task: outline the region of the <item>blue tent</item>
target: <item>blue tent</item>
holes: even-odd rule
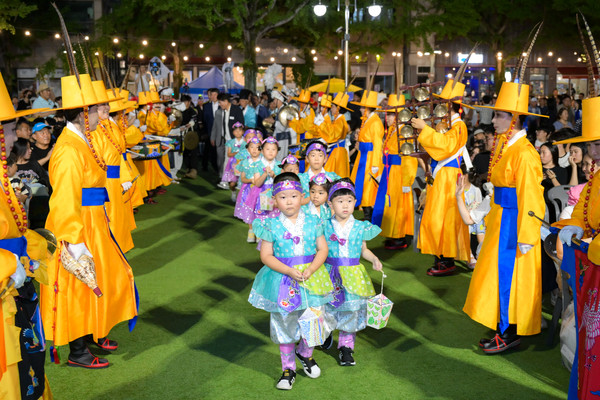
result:
[[[202,94],[205,98],[207,95],[207,91],[211,88],[217,88],[221,91],[225,90],[222,71],[214,65],[210,70],[196,79],[181,88],[181,93],[185,93],[191,95],[197,95]],[[234,83],[234,88],[229,90],[229,94],[237,94],[245,87],[235,82]]]

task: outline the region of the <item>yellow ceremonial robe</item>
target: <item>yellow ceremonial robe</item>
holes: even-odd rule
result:
[[[145,175],[140,172],[130,153],[127,153],[127,160],[130,167],[132,175],[138,177],[136,181],[133,182],[131,198],[132,206],[137,207],[143,204],[143,199],[148,196]],[[125,130],[125,138],[126,146],[128,149],[138,144],[143,139],[144,135],[137,126],[131,125]]]
[[[414,210],[412,188],[409,193],[403,193],[403,186],[411,187],[417,173],[418,162],[415,157],[405,156],[401,158],[401,165],[390,165],[387,180],[387,193],[390,200],[385,202],[381,226],[381,236],[397,239],[403,238],[407,235],[413,235],[414,227]],[[393,126],[388,129],[388,133],[384,147],[384,154],[394,155],[398,155],[398,137],[396,133],[397,128]],[[383,161],[385,164],[385,155],[383,155]]]
[[[41,309],[47,340],[53,340],[56,346],[65,345],[71,341],[91,333],[95,339],[107,336],[112,328],[120,322],[132,319],[137,314],[133,273],[126,259],[111,236],[106,212],[103,205],[92,205],[86,206],[82,204],[84,188],[104,188],[106,184],[106,173],[96,162],[88,146],[77,133],[65,128],[56,143],[50,160],[49,171],[50,180],[54,191],[50,199],[50,211],[45,227],[54,233],[59,244],[56,255],[60,254],[65,243],[84,243],[93,256],[98,286],[104,294],[98,298],[85,284],[63,268],[60,257],[56,257],[49,267],[48,273],[50,285],[41,287]]]
[[[305,133],[305,139],[311,139],[313,135],[310,133],[314,126],[315,112],[309,104],[305,109],[300,112],[304,112],[305,116],[301,117],[297,120],[290,121],[288,125],[293,130],[297,133],[297,143],[299,143],[301,139],[301,135]]]
[[[360,161],[363,156],[363,152],[359,149],[350,179],[357,185],[356,181],[359,168],[364,169],[362,200],[357,206],[364,207],[374,207],[377,190],[377,185],[374,178],[381,174],[383,165],[382,160],[382,151],[384,131],[383,123],[377,114],[373,112],[366,120],[359,133],[358,140],[361,143],[367,143],[372,145],[373,150],[366,152],[366,162],[364,166],[360,166]],[[378,171],[374,174],[371,167],[377,167]]]
[[[139,171],[145,173],[146,189],[148,191],[155,189],[160,186],[167,186],[171,184],[171,177],[164,172],[170,170],[170,164],[168,154],[166,154],[159,159],[144,161],[136,161],[136,165]],[[166,115],[158,110],[152,110],[145,118],[147,129],[146,133],[151,135],[164,136],[170,132],[170,127]],[[163,169],[158,163],[162,164]]]
[[[0,399],[6,400],[21,399],[20,383],[18,365],[21,360],[21,350],[19,336],[22,328],[15,326],[15,316],[17,310],[13,295],[17,295],[17,290],[13,288],[6,292],[0,300]],[[30,258],[43,262],[33,274],[26,269],[27,275],[32,277],[42,284],[47,284],[47,270],[45,266],[49,261],[49,256],[45,239],[33,231],[27,230],[24,235],[20,232],[4,193],[0,197],[0,239],[12,239],[25,236],[27,240],[27,252]],[[0,293],[7,287],[10,277],[16,270],[16,259],[14,254],[8,250],[0,249]],[[46,387],[42,399],[52,399],[52,394],[47,380],[44,376]],[[18,206],[18,201],[11,186],[9,186],[9,198],[13,204]],[[18,210],[18,222],[24,223]]]
[[[121,135],[117,126],[108,119],[100,121],[97,130],[91,134],[94,147],[108,166],[112,166],[118,168],[119,172],[119,176],[115,178],[110,178],[110,171],[107,171],[107,178],[105,184],[109,197],[109,202],[105,205],[108,216],[110,229],[121,249],[125,253],[132,249],[134,245],[132,238],[131,233],[135,226],[135,222],[132,223],[133,216],[131,207],[125,204],[124,199],[123,190],[121,185],[122,181],[121,177],[125,174],[128,181],[130,181],[129,172],[126,168],[122,168],[122,154],[125,150],[124,144],[124,140],[118,140]]]
[[[517,242],[535,246],[524,255],[517,249],[510,291],[509,314],[509,323],[517,325],[517,335],[531,335],[539,333],[541,328],[541,255],[542,249],[540,235],[541,222],[529,216],[527,212],[532,211],[539,215],[544,215],[545,207],[541,182],[543,178],[539,154],[524,135],[504,150],[504,154],[492,171],[491,180],[495,188],[500,187],[515,188],[518,206],[517,229]],[[492,200],[490,211],[485,220],[486,230],[484,241],[471,280],[469,289],[463,310],[474,320],[490,328],[495,330],[500,319],[499,306],[499,269],[502,265],[498,266],[500,232],[503,208]],[[500,148],[507,138],[502,134],[496,148]],[[496,161],[498,149],[492,158]]]
[[[330,147],[344,141],[349,131],[349,128],[345,118],[342,114],[339,114],[333,122],[328,114],[321,125],[316,127],[316,132],[318,136],[326,141]],[[325,165],[325,169],[335,173],[342,178],[346,178],[350,176],[349,165],[349,158],[345,143],[333,149],[329,154],[328,160]]]
[[[470,241],[468,227],[463,222],[460,216],[455,197],[456,184],[458,176],[461,172],[460,168],[448,167],[441,167],[435,176],[433,185],[427,187],[427,194],[426,203],[421,222],[418,240],[418,247],[422,253],[453,258],[459,260],[468,261],[470,253]],[[427,125],[418,136],[419,143],[434,160],[441,161],[453,156],[466,144],[468,133],[465,123],[458,119],[447,132],[442,134]]]
[[[561,228],[565,226],[572,225],[578,226],[585,230],[586,228],[584,220],[584,206],[588,188],[591,184],[590,198],[589,198],[587,210],[588,222],[597,233],[600,228],[600,174],[596,171],[592,179],[585,186],[582,191],[578,202],[575,206],[570,219],[560,221],[552,225]],[[592,240],[589,246],[588,253],[588,259],[596,265],[600,265],[600,235],[596,235]],[[589,239],[589,237],[584,233],[583,239]]]

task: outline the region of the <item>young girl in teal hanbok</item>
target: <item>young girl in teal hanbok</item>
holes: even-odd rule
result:
[[[275,178],[273,189],[274,201],[281,212],[279,216],[263,220],[255,219],[253,225],[254,232],[262,241],[260,253],[264,266],[257,274],[248,300],[254,307],[270,312],[270,335],[273,342],[279,345],[283,373],[277,384],[278,389],[287,390],[291,389],[296,376],[296,364],[294,356],[301,361],[304,371],[310,378],[320,377],[320,369],[312,356],[313,350],[301,336],[298,319],[308,306],[316,307],[332,301],[332,283],[323,264],[327,256],[327,243],[323,234],[323,224],[317,217],[304,213],[301,209],[302,189],[297,175],[290,173],[282,173]]]
[[[334,286],[334,300],[327,305],[327,311],[335,316],[337,323],[337,328],[340,332],[338,342],[340,365],[345,366],[356,365],[353,356],[356,333],[366,327],[366,317],[367,299],[375,294],[372,282],[365,268],[360,262],[360,256],[372,263],[374,271],[382,271],[382,265],[379,259],[367,248],[366,241],[373,239],[381,232],[381,228],[366,221],[355,220],[353,214],[356,203],[355,189],[350,179],[345,178],[334,182],[329,194],[329,203],[334,215],[325,225],[324,233],[328,244],[328,256],[325,264]],[[325,342],[322,347],[328,349],[332,343],[331,335]]]
[[[315,215],[325,222],[327,222],[332,216],[331,211],[327,203],[329,190],[332,182],[325,173],[319,173],[311,178],[309,185],[309,192],[310,202],[302,206],[302,209],[305,213]]]

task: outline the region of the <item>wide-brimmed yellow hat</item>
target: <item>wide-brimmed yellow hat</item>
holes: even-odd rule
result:
[[[153,102],[151,98],[151,93],[146,91],[144,91],[138,93],[138,105],[141,106],[146,105]]]
[[[332,103],[349,111],[350,111],[347,106],[349,98],[348,94],[344,92],[338,92],[332,102]]]
[[[399,108],[404,108],[405,106],[405,96],[402,94],[399,95],[395,94],[391,94],[388,98],[388,102],[387,107],[378,109],[381,111],[385,111],[392,112],[398,109]]]
[[[298,97],[293,97],[292,100],[296,100],[297,102],[304,103],[309,103],[311,98],[311,92],[307,90],[301,89],[300,93]]]
[[[324,94],[321,99],[320,105],[323,107],[331,108],[332,103],[332,99],[333,99],[331,95],[326,95]]]
[[[129,108],[135,107],[136,103],[137,102],[125,100],[128,99],[129,92],[125,90],[115,89],[107,89],[106,93],[110,102],[109,101],[110,111],[108,112],[112,113],[125,110]]]
[[[377,104],[378,97],[378,93],[374,91],[365,90],[363,94],[361,100],[358,102],[351,102],[351,104],[353,104],[357,105],[361,107],[364,107],[376,109],[378,108],[378,102]]]
[[[454,83],[454,79],[449,79],[446,83],[442,91],[439,95],[434,93],[433,96],[439,98],[447,100],[451,100],[453,102],[461,104],[465,89],[465,85],[459,82]]]
[[[63,105],[62,109],[73,109],[105,103],[107,101],[98,100],[89,74],[79,74],[79,83],[75,75],[69,75],[61,78],[62,105]]]
[[[103,81],[92,81],[92,85],[94,89],[94,92],[98,101],[103,104],[105,103],[109,103],[109,99],[107,93],[106,88]]]
[[[503,82],[495,104],[494,106],[473,106],[473,108],[486,108],[511,113],[517,115],[529,115],[549,118],[547,116],[528,112],[529,98],[529,85],[512,82]]]
[[[576,143],[597,141],[600,140],[600,96],[582,100],[582,135],[577,137],[572,138],[556,142],[553,144],[559,144]]]
[[[0,72],[0,122],[12,120],[20,117],[42,112],[51,110],[47,108],[41,109],[32,109],[17,111],[15,111],[11,98],[8,92],[3,78]]]

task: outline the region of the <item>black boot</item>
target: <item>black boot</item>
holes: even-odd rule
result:
[[[93,340],[93,335],[89,334],[91,335],[86,335],[84,338],[87,343],[92,343],[106,351],[113,351],[117,350],[118,346],[118,342],[113,340],[111,340],[106,337],[100,338],[96,341]]]
[[[516,332],[516,325],[510,324],[503,334],[498,328],[496,334],[492,339],[481,339],[479,343],[480,348],[487,354],[495,354],[503,352],[520,344],[520,336]]]
[[[442,256],[440,257],[436,256],[434,266],[427,270],[427,275],[432,276],[445,276],[450,275],[454,272],[456,268],[454,264],[454,260],[451,258],[446,258]]]
[[[96,369],[107,368],[109,364],[107,359],[99,358],[92,354],[85,343],[85,338],[81,337],[69,343],[70,351],[68,359],[68,366],[81,367],[91,369]]]
[[[362,208],[364,215],[364,220],[370,222],[372,217],[373,207],[364,207]]]

